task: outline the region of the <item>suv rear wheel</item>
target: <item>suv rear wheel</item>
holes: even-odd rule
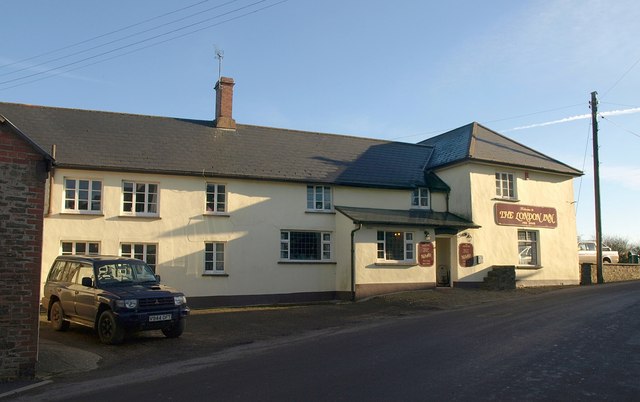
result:
[[[118,324],[116,319],[113,313],[109,310],[105,310],[100,315],[97,328],[99,337],[101,341],[106,344],[118,344],[123,342],[124,338],[124,329]]]
[[[64,315],[63,310],[59,301],[57,301],[52,304],[50,311],[50,318],[52,325],[53,329],[57,331],[66,331],[70,325],[69,321],[64,320]]]

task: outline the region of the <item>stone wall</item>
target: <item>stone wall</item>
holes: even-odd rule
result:
[[[46,165],[45,156],[11,128],[0,116],[0,382],[34,378],[37,357],[42,234],[45,190]]]
[[[581,278],[580,284],[583,285],[627,281],[634,280],[640,280],[640,264],[603,264],[602,272],[598,275],[596,264],[585,263],[580,266]]]
[[[489,270],[481,286],[482,289],[491,290],[501,290],[516,289],[516,279],[515,266],[492,266],[490,272]]]

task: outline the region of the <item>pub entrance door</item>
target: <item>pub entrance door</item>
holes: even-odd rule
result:
[[[437,266],[436,271],[436,286],[441,287],[450,287],[451,285],[451,237],[436,237],[436,262]]]

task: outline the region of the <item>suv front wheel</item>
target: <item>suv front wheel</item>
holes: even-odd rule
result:
[[[181,319],[177,321],[177,323],[170,327],[162,329],[162,332],[166,337],[171,338],[176,338],[180,336],[183,332],[185,328],[186,324],[186,320],[185,319]]]
[[[111,310],[106,310],[101,313],[99,319],[97,328],[99,337],[101,341],[106,344],[118,344],[123,342],[125,333],[123,328],[119,325],[114,315]]]

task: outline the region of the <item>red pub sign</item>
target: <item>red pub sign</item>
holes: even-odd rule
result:
[[[496,224],[500,225],[528,227],[557,228],[557,213],[555,208],[531,206],[525,205],[515,204],[495,203],[495,218]]]
[[[433,243],[429,242],[420,242],[418,245],[418,261],[420,266],[425,267],[429,267],[434,265],[434,250]]]
[[[469,267],[473,266],[473,261],[474,255],[473,244],[469,243],[460,243],[459,246],[458,255],[459,261],[459,265],[463,267]]]

